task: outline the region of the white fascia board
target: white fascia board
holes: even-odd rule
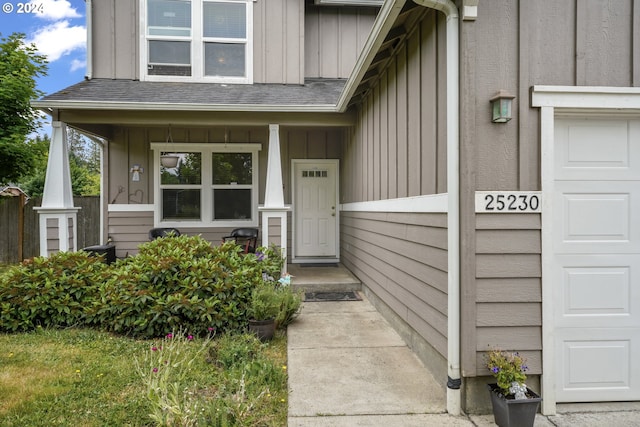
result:
[[[332,104],[300,105],[245,104],[241,105],[233,104],[195,104],[173,103],[116,102],[78,101],[33,101],[30,105],[34,108],[49,112],[54,109],[94,110],[153,111],[208,111],[233,112],[337,112],[336,106]]]
[[[591,87],[581,86],[548,86],[534,85],[531,91],[531,103],[532,107],[548,107],[574,109],[594,109],[598,110],[613,109],[640,109],[640,88],[636,87],[599,87],[595,86]]]
[[[378,7],[383,6],[384,0],[315,0],[315,5],[322,5],[341,6],[339,5],[348,6],[373,6]]]

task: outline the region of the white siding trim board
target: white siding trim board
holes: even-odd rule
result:
[[[448,213],[448,193],[429,195],[399,198],[373,201],[355,202],[342,204],[340,207],[341,211],[354,212],[392,212],[415,213]]]

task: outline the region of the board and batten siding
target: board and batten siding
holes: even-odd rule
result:
[[[253,3],[253,77],[255,83],[303,84],[305,77],[326,78],[345,78],[349,76],[374,22],[378,8],[372,7],[317,7],[304,1],[276,0],[260,0]],[[140,39],[139,0],[101,0],[92,2],[93,32],[92,36],[93,78],[139,79],[141,71],[139,67]]]
[[[306,1],[304,20],[304,58],[304,76],[310,78],[348,78],[370,32],[372,28],[378,11],[377,7],[338,7],[314,6],[312,2]]]
[[[398,317],[408,325],[445,360],[447,352],[447,223],[446,214],[428,213],[350,212],[342,211],[341,216],[341,260],[361,281],[364,285],[389,307]]]
[[[139,65],[139,40],[140,36],[138,0],[94,0],[92,4],[92,19],[93,33],[90,39],[92,43],[93,73],[93,78],[126,79],[139,79],[140,75]]]
[[[345,145],[343,172],[346,178],[342,180],[342,197],[345,202],[351,202],[392,199],[411,196],[446,193],[446,120],[444,99],[446,80],[444,19],[437,13],[428,13],[402,44],[397,47],[395,55],[374,86],[359,105],[358,121]]]

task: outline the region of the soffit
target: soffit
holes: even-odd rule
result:
[[[428,13],[430,9],[417,5],[409,0],[403,7],[401,11],[385,37],[383,42],[378,50],[371,63],[368,67],[350,100],[349,105],[358,104],[365,98],[371,89],[376,86],[378,81],[387,69],[390,63],[396,55],[398,50],[416,27],[417,23],[421,21],[424,15]]]

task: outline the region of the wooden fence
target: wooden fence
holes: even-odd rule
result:
[[[0,197],[0,263],[14,263],[39,255],[40,251],[39,236],[39,223],[38,214],[33,208],[41,205],[41,198],[32,198],[22,207],[20,197]],[[78,211],[77,220],[77,235],[78,249],[100,243],[100,201],[99,196],[84,196],[82,197],[74,197],[74,206],[82,208]],[[20,214],[21,208],[23,213],[23,232],[20,232],[21,219]]]

